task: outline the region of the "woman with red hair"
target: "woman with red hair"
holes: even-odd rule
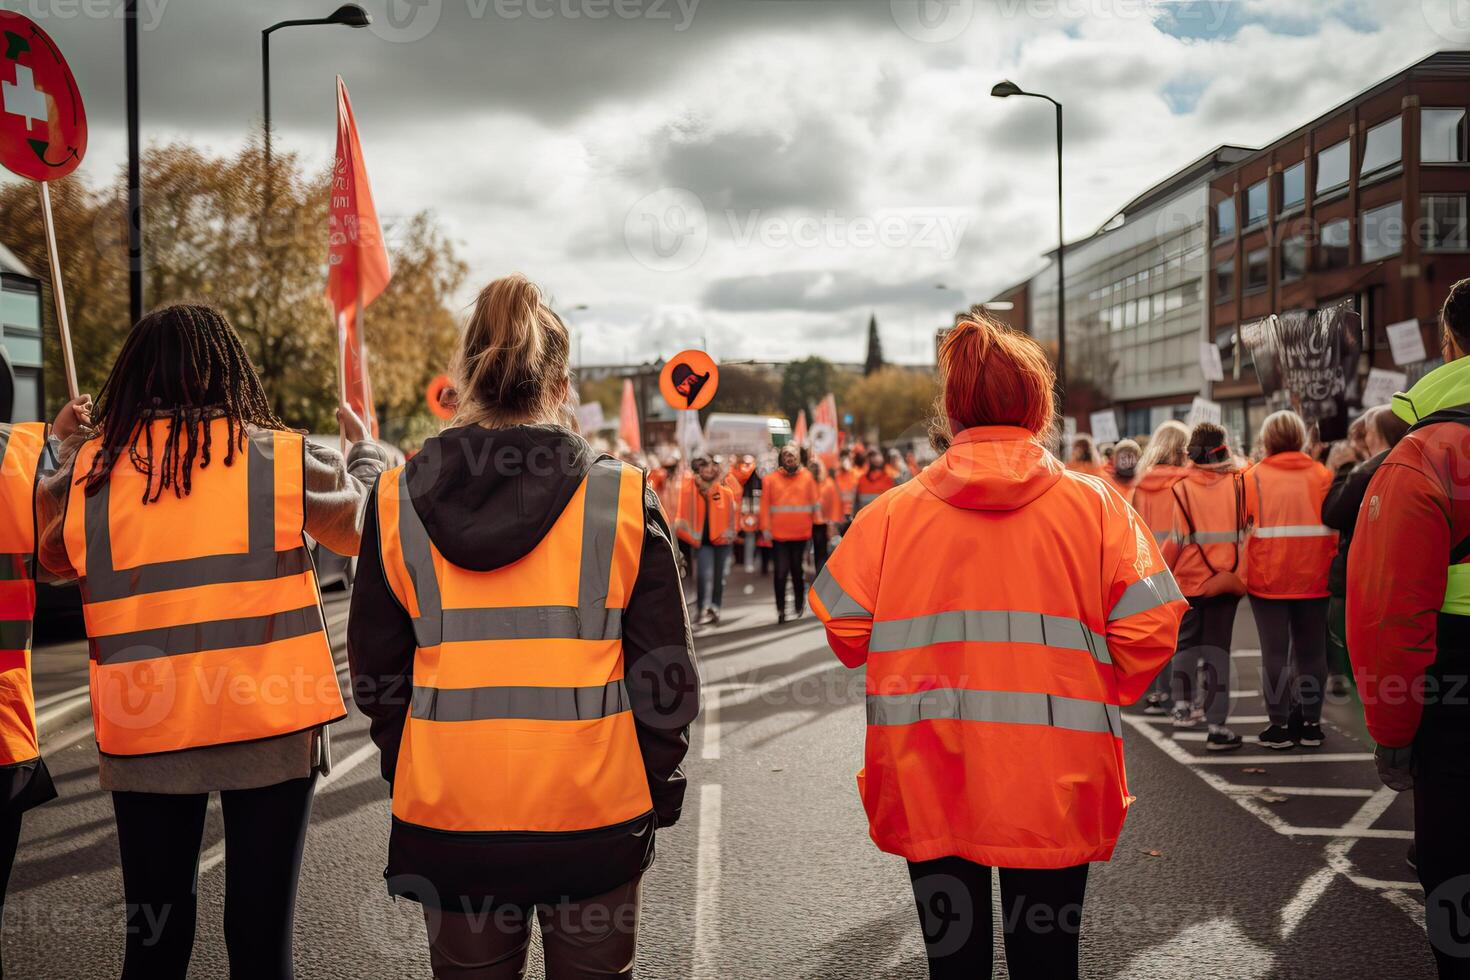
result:
[[[1077,978],[1081,910],[1090,862],[1110,859],[1131,800],[1124,775],[1120,706],[1138,700],[1173,652],[1185,603],[1147,528],[1105,480],[1068,471],[1040,442],[1053,425],[1053,371],[1040,345],[975,309],[957,323],[941,347],[942,414],[937,426],[948,447],[939,461],[861,510],[815,583],[810,600],[838,657],[850,668],[866,664],[867,717],[866,764],[857,781],[877,847],[907,859],[934,977],[989,977],[992,969],[991,867],[999,867],[1008,968],[1015,980]]]

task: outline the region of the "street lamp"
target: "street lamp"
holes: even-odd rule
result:
[[[1056,116],[1057,172],[1057,207],[1059,240],[1057,254],[1058,279],[1057,320],[1058,359],[1057,374],[1061,406],[1065,409],[1067,363],[1066,358],[1065,295],[1064,262],[1065,237],[1063,227],[1063,191],[1062,170],[1063,148],[1063,110],[1060,102],[1041,93],[1027,92],[1011,81],[1005,80],[994,85],[991,91],[992,97],[1005,98],[1013,96],[1023,96],[1043,99],[1053,104]]]
[[[311,19],[297,19],[282,21],[262,30],[262,64],[264,107],[264,157],[268,174],[272,158],[270,74],[270,35],[278,29],[295,26],[324,25],[338,25],[357,29],[369,26],[372,18],[360,5],[350,3],[342,5],[326,17]]]

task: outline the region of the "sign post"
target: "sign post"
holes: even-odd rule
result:
[[[30,19],[14,11],[0,10],[0,164],[17,175],[38,182],[40,210],[69,397],[75,399],[79,394],[48,182],[71,174],[81,162],[87,148],[87,122],[83,102],[71,70],[52,39]]]

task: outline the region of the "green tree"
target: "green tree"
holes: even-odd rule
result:
[[[701,412],[701,420],[706,419],[711,412],[746,414],[777,414],[781,412],[782,394],[780,378],[773,372],[748,364],[729,363],[720,365],[719,386],[711,405]]]
[[[857,433],[868,436],[876,435],[881,442],[890,442],[906,434],[916,434],[926,426],[933,413],[938,393],[937,378],[933,372],[889,367],[857,380],[847,391],[847,408],[854,416],[854,428]]]
[[[876,314],[870,314],[864,372],[865,376],[870,376],[884,369],[884,363],[881,339],[876,320]]]
[[[834,379],[837,372],[832,364],[819,356],[811,356],[788,363],[783,370],[781,384],[781,409],[789,419],[795,420],[799,411],[814,405],[834,389]]]

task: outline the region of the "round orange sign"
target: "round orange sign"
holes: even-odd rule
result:
[[[706,407],[714,397],[718,386],[718,368],[712,357],[701,350],[686,350],[669,359],[663,367],[660,378],[660,392],[669,405],[678,410],[697,410]]]
[[[426,393],[427,402],[431,413],[441,419],[448,420],[453,418],[457,405],[457,394],[449,377],[443,374],[437,376],[429,383]]]

